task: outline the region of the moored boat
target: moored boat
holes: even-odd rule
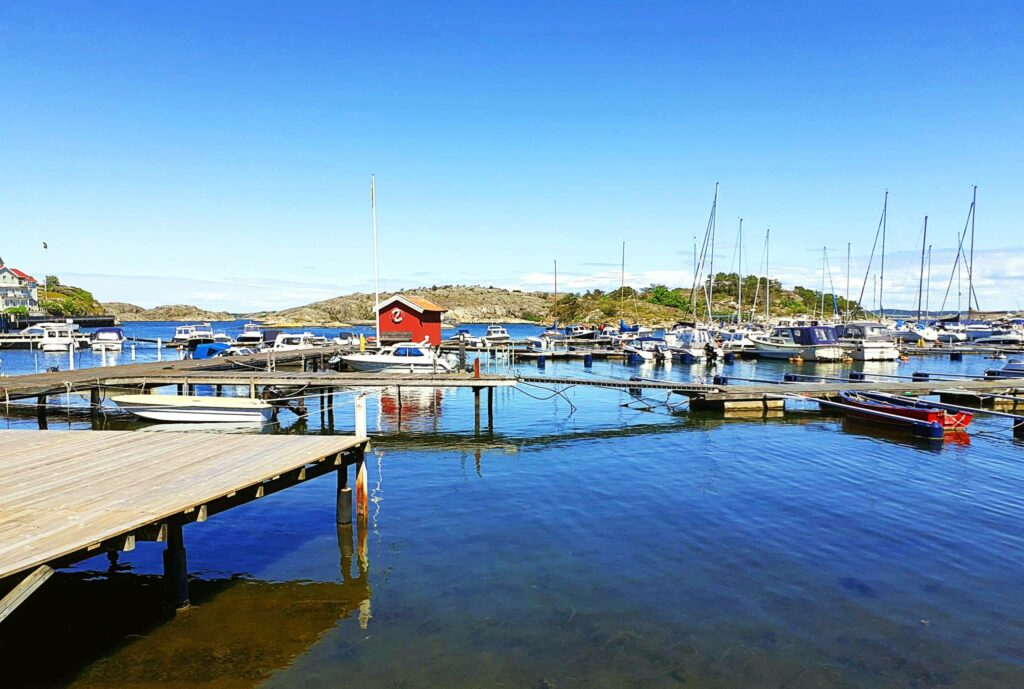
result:
[[[842,361],[846,356],[844,351],[838,340],[835,328],[829,326],[812,325],[797,327],[775,327],[767,337],[753,335],[748,338],[754,345],[754,350],[759,357],[779,359],[799,358],[812,361]]]
[[[118,352],[122,350],[124,342],[126,338],[123,332],[120,328],[112,327],[105,327],[96,329],[90,336],[90,346],[93,351],[97,351]]]
[[[865,322],[854,322],[838,326],[839,341],[847,350],[854,360],[861,361],[896,361],[900,355],[899,349],[893,341],[889,329],[880,323],[863,321]]]
[[[985,378],[1024,378],[1024,360],[1020,359],[1009,359],[1002,369],[987,369],[985,372]]]
[[[844,390],[839,393],[840,402],[850,408],[845,410],[848,415],[888,425],[901,425],[938,424],[945,433],[965,431],[972,419],[972,413],[962,410],[952,410],[935,406],[926,400],[910,397],[900,397],[879,393]]]
[[[623,351],[632,357],[636,357],[648,362],[659,361],[671,361],[672,353],[667,343],[663,338],[649,337],[638,337],[624,346]]]
[[[439,355],[425,342],[423,343],[401,343],[385,347],[378,352],[343,355],[339,358],[347,367],[355,371],[378,373],[449,373],[455,370],[458,361],[454,354]]]
[[[149,420],[171,422],[214,423],[227,423],[268,422],[272,417],[274,407],[260,399],[198,396],[130,394],[114,396],[110,399],[121,408],[135,415]]]

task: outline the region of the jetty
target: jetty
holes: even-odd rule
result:
[[[140,541],[164,542],[164,574],[176,605],[185,607],[189,600],[183,525],[204,522],[213,515],[337,470],[338,474],[337,523],[352,524],[352,500],[347,467],[356,466],[358,514],[368,514],[364,454],[368,443],[365,431],[365,405],[357,406],[357,433],[352,436],[277,436],[175,432],[94,431],[87,433],[0,430],[0,586],[16,581],[0,603],[0,622],[60,568],[104,552],[132,551]]]

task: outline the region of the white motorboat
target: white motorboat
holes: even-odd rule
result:
[[[35,341],[35,345],[44,352],[66,352],[72,348],[76,349],[82,345],[81,337],[78,331],[78,325],[70,322],[66,323],[41,323],[25,329],[20,333],[30,337],[39,337]]]
[[[481,339],[483,346],[491,346],[510,343],[512,339],[505,328],[499,325],[489,325],[485,334]]]
[[[638,337],[633,340],[624,346],[623,351],[632,357],[637,357],[646,362],[671,361],[672,354],[668,344],[665,339],[652,337]]]
[[[1020,359],[1009,359],[1002,369],[987,369],[985,372],[985,378],[1024,378],[1024,360]]]
[[[678,324],[665,334],[665,341],[670,347],[673,358],[689,363],[703,360],[707,358],[716,359],[723,356],[723,349],[718,346],[713,337],[711,331],[706,328],[687,324]]]
[[[527,336],[525,340],[530,351],[539,352],[565,352],[569,350],[568,345],[564,336],[560,334],[552,335],[544,334],[540,336]]]
[[[939,341],[939,331],[932,327],[920,324],[909,323],[905,323],[900,326],[885,328],[891,339],[904,342],[917,342],[922,341],[927,344],[930,344]]]
[[[302,333],[278,333],[272,347],[273,351],[289,351],[314,348],[320,346],[320,340],[327,340],[321,336],[317,336],[309,332]]]
[[[123,332],[120,328],[112,327],[99,328],[90,335],[90,346],[93,351],[119,352],[123,349],[123,344],[126,338]]]
[[[118,406],[135,415],[149,420],[171,422],[214,423],[269,422],[273,415],[273,406],[259,399],[203,396],[130,394],[114,396],[111,398]]]
[[[340,333],[331,340],[331,344],[339,346],[346,346],[353,347],[359,345],[359,337],[357,334],[350,332],[338,332]]]
[[[340,359],[349,368],[355,371],[379,373],[411,373],[415,372],[434,373],[450,373],[457,368],[457,358],[454,354],[438,355],[425,340],[421,343],[399,343],[382,348],[379,352],[342,355]]]
[[[482,337],[472,335],[468,329],[461,328],[463,329],[458,329],[456,333],[447,339],[447,342],[459,344],[463,343],[467,346],[482,346]]]
[[[855,361],[896,361],[900,355],[899,349],[891,338],[889,329],[880,323],[863,321],[838,326],[839,341]]]
[[[262,345],[264,338],[264,333],[262,325],[250,322],[243,325],[243,331],[236,339],[237,345],[245,347],[256,348]]]
[[[839,343],[835,329],[830,326],[816,325],[803,327],[776,327],[766,336],[753,336],[749,338],[754,345],[756,354],[762,358],[781,359],[798,358],[811,361],[841,361],[847,357]]]
[[[1024,333],[1015,329],[995,332],[989,336],[973,340],[973,344],[980,345],[1017,346],[1024,344]]]
[[[595,330],[579,325],[573,325],[565,328],[564,332],[567,337],[575,339],[594,339],[597,335]]]
[[[199,344],[214,342],[214,334],[210,323],[202,323],[200,324],[189,324],[177,326],[171,341],[171,346],[187,346],[192,349]]]

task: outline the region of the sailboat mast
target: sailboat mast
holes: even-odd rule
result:
[[[931,262],[932,246],[929,243],[927,253],[927,280],[925,296],[925,309],[926,317],[930,319],[930,290],[931,268]]]
[[[850,322],[850,283],[851,273],[850,269],[851,263],[851,243],[848,241],[847,254],[847,264],[846,295],[846,322]]]
[[[921,268],[919,278],[919,289],[917,313],[917,319],[919,323],[921,319],[923,295],[923,287],[925,263],[925,251],[927,236],[927,228],[928,218],[927,214],[924,218],[924,226],[921,255]]]
[[[824,315],[825,295],[824,291],[825,287],[825,278],[826,256],[826,247],[823,246],[821,281],[821,288],[820,292],[821,296],[821,303],[820,307],[821,311],[821,320],[824,321]]]
[[[556,327],[557,323],[557,309],[558,301],[557,278],[557,260],[554,260],[554,313],[553,318],[554,322],[553,327]]]
[[[968,269],[968,279],[969,283],[968,294],[968,322],[972,317],[972,299],[976,300],[973,289],[973,261],[974,245],[977,185],[974,185],[973,190],[971,208],[971,230],[970,249]]]
[[[379,304],[379,278],[378,255],[377,226],[375,199],[375,176],[371,173],[371,205],[374,261],[374,294],[375,298],[374,303],[376,338],[378,346],[380,346],[381,340]]]
[[[713,313],[712,309],[714,282],[715,275],[714,270],[714,262],[716,227],[717,201],[719,183],[716,182],[714,197],[710,219],[711,227],[710,253],[709,266],[709,278],[707,296],[707,304],[709,320],[709,324],[713,322]]]
[[[620,294],[620,317],[621,319],[624,312],[624,276],[625,256],[626,242],[622,241],[622,256],[621,271]]]
[[[766,289],[766,296],[765,315],[766,325],[770,322],[770,289],[769,266],[769,248],[770,228],[766,228],[765,253],[765,267]]]
[[[887,219],[887,207],[888,191],[886,189],[883,208],[882,223],[881,269],[881,280],[880,280],[878,297],[879,317],[884,319],[884,308],[883,304],[884,286],[884,266]]]
[[[737,289],[738,293],[737,302],[737,325],[741,322],[742,318],[742,231],[742,227],[743,219],[739,217],[738,244],[737,277]]]

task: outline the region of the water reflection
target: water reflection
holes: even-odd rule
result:
[[[118,687],[208,687],[212,689],[255,687],[303,654],[343,619],[354,615],[362,629],[367,629],[372,616],[367,524],[364,518],[355,526],[337,526],[340,581],[263,581],[237,576],[225,578],[194,577],[189,581],[193,606],[177,613],[167,608],[163,577],[130,573],[130,566],[112,567],[106,571],[60,572],[0,626],[0,650],[4,659],[4,686],[29,688],[67,686],[83,689]],[[60,650],[40,663],[39,644],[44,638],[48,648]]]

